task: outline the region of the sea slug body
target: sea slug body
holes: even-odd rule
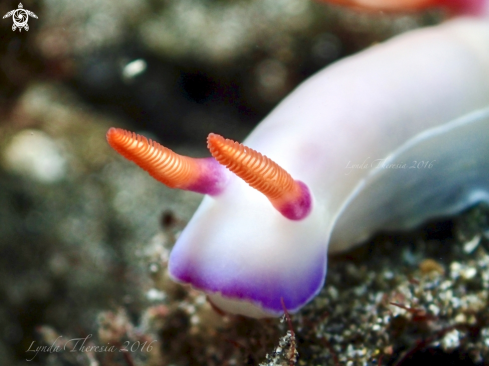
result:
[[[383,228],[400,229],[416,225],[430,217],[450,214],[480,200],[489,201],[489,23],[488,19],[458,18],[437,26],[409,32],[335,63],[303,83],[274,110],[243,142],[240,158],[228,161],[210,148],[216,160],[208,158],[212,163],[189,163],[203,168],[192,178],[194,183],[205,178],[212,181],[213,188],[208,191],[200,185],[200,193],[207,193],[201,205],[179,238],[170,256],[169,271],[174,279],[206,292],[213,303],[225,311],[254,317],[277,316],[283,313],[282,301],[290,312],[297,311],[321,290],[326,274],[327,252],[345,250],[365,239],[376,230]],[[278,184],[278,196],[269,196],[278,173],[263,166],[264,156],[288,175],[287,184]],[[306,208],[296,219],[287,216],[285,206],[293,201]],[[259,179],[250,178],[248,166],[253,166]],[[162,166],[155,162],[147,169],[151,174]],[[236,165],[239,161],[246,165],[244,172]]]

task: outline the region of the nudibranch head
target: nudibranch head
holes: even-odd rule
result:
[[[323,213],[314,207],[305,219],[296,221],[286,218],[272,206],[267,198],[238,177],[234,176],[230,178],[225,190],[217,197],[206,196],[201,205],[178,239],[170,255],[169,266],[170,275],[177,281],[190,284],[194,287],[207,293],[211,301],[226,312],[255,317],[280,316],[283,312],[281,297],[288,311],[295,312],[316,295],[322,287],[326,272],[327,235],[320,228],[325,228]]]
[[[212,303],[227,312],[255,317],[278,316],[283,314],[283,305],[291,312],[295,312],[317,294],[323,285],[326,269],[326,255],[329,229],[325,223],[324,212],[313,206],[313,197],[306,183],[296,180],[272,160],[248,147],[214,134],[209,135],[208,146],[214,158],[195,159],[179,155],[157,143],[135,134],[119,129],[110,129],[107,135],[108,142],[118,152],[141,167],[158,180],[171,187],[192,190],[208,194],[195,214],[176,242],[169,259],[169,273],[176,281],[189,284],[207,293]]]

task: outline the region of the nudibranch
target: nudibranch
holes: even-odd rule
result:
[[[174,279],[206,292],[213,304],[227,312],[255,317],[278,316],[283,313],[283,305],[291,312],[297,311],[320,291],[325,280],[328,252],[348,249],[380,229],[398,229],[411,227],[430,217],[447,215],[482,200],[489,201],[489,20],[459,17],[437,26],[411,31],[331,65],[306,81],[273,110],[242,144],[211,134],[207,142],[212,158],[195,159],[179,155],[153,141],[129,132],[113,128],[107,132],[108,143],[117,151],[140,166],[169,187],[192,190],[205,195],[203,202],[176,242],[169,259],[169,272]]]

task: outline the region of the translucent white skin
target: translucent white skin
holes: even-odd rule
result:
[[[169,270],[173,278],[207,292],[212,302],[225,311],[254,317],[277,316],[283,313],[281,298],[289,312],[297,311],[321,290],[326,272],[326,252],[346,250],[385,225],[389,228],[411,227],[431,215],[451,214],[455,210],[488,197],[489,187],[488,163],[489,159],[489,112],[469,113],[489,106],[489,21],[469,18],[459,18],[434,27],[412,31],[338,62],[315,75],[302,84],[275,109],[251,134],[243,143],[269,157],[309,187],[314,199],[312,212],[305,220],[294,222],[282,217],[264,196],[233,175],[223,193],[213,197],[207,196],[180,237],[170,257]],[[397,164],[396,159],[442,162],[431,169],[372,169],[361,164],[388,157]],[[445,197],[456,197],[451,200],[441,200],[430,210],[430,202],[438,191]],[[396,221],[384,212],[397,207]],[[413,201],[412,196],[420,190],[428,192]],[[457,143],[457,136],[468,136],[462,143]],[[454,189],[465,193],[453,196]],[[403,188],[404,179],[412,183]],[[382,201],[382,192],[389,192]],[[451,169],[436,169],[449,165]],[[464,120],[453,121],[467,115]]]

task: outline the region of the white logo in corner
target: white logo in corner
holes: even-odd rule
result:
[[[27,32],[29,30],[28,21],[29,16],[31,16],[37,19],[37,15],[30,11],[25,9],[23,9],[23,5],[19,2],[18,8],[9,12],[3,16],[3,19],[12,16],[14,25],[13,23],[12,30],[14,31],[18,28],[20,32],[24,27]]]

